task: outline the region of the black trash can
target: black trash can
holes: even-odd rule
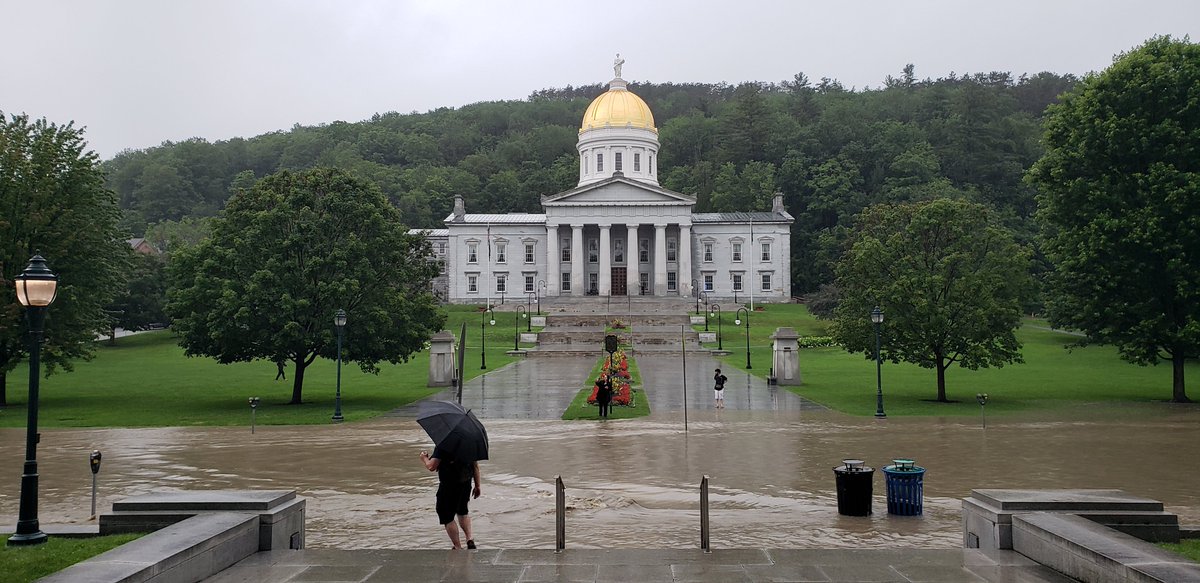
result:
[[[873,477],[874,469],[865,466],[862,460],[845,459],[842,465],[834,468],[836,485],[838,510],[839,514],[851,516],[866,516],[871,514],[871,504],[873,492]]]
[[[926,469],[915,465],[912,460],[904,459],[895,459],[892,464],[883,468],[886,488],[888,513],[903,516],[914,516],[923,514],[923,479]]]

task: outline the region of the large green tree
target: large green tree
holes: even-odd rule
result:
[[[407,360],[445,322],[428,285],[438,270],[424,237],[409,235],[398,212],[374,185],[354,178],[339,169],[319,168],[300,172],[282,171],[231,197],[222,214],[212,222],[210,238],[176,252],[171,261],[168,312],[188,356],[209,356],[223,363],[261,359],[290,361],[294,366],[291,404],[301,404],[305,369],[318,357],[336,358],[334,315],[339,308],[348,313],[342,359],[357,362],[364,371],[375,372],[380,361],[395,363]]]
[[[116,227],[120,213],[115,195],[105,187],[97,156],[86,148],[82,130],[70,124],[57,125],[42,119],[32,121],[25,115],[7,116],[0,111],[0,298],[0,405],[6,404],[6,375],[28,354],[24,310],[17,302],[12,278],[23,270],[34,253],[39,251],[59,278],[58,297],[48,311],[42,357],[48,375],[59,367],[70,370],[72,360],[91,357],[96,334],[106,331],[107,317],[103,309],[123,286],[123,278],[127,270],[128,246]]]
[[[945,370],[955,363],[971,370],[1023,361],[1014,329],[1020,324],[1022,298],[1029,291],[1028,254],[984,205],[953,199],[938,199],[924,202],[870,206],[859,215],[847,250],[835,269],[840,293],[831,334],[849,351],[874,355],[875,339],[869,312],[877,305],[885,312],[881,357],[893,362],[905,361],[937,370],[937,401],[947,401]]]
[[[1115,345],[1124,359],[1144,365],[1170,360],[1173,367],[1172,401],[1187,402],[1184,379],[1184,360],[1200,356],[1200,45],[1159,36],[1119,58],[1106,71],[1088,77],[1058,105],[1052,107],[1046,125],[1046,154],[1028,173],[1039,188],[1040,218],[1044,225],[1045,251],[1055,268],[1048,280],[1048,311],[1052,323],[1085,331],[1091,341]]]

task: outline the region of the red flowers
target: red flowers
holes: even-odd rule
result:
[[[632,393],[630,384],[631,378],[628,368],[628,359],[624,352],[619,350],[612,355],[612,368],[605,367],[602,371],[601,376],[612,379],[613,393],[611,404],[629,406],[632,402]],[[587,401],[590,404],[596,404],[597,400],[598,387],[593,386],[593,390]]]

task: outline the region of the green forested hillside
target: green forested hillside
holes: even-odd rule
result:
[[[813,84],[801,73],[785,83],[701,84],[631,83],[629,88],[649,103],[660,131],[659,176],[664,187],[698,196],[697,212],[769,208],[770,195],[779,190],[797,221],[793,231],[793,290],[800,294],[830,280],[829,263],[850,218],[868,204],[948,196],[966,198],[996,207],[1019,234],[1032,235],[1033,191],[1022,180],[1023,173],[1040,155],[1041,116],[1046,106],[1074,85],[1076,77],[1044,73],[1016,78],[1005,72],[917,80],[910,65],[897,77],[888,77],[880,88],[855,91],[827,78]],[[421,113],[385,113],[357,123],[338,122],[216,142],[196,139],[121,154],[105,163],[110,187],[118,193],[130,232],[141,235],[154,224],[216,214],[232,191],[278,170],[332,165],[377,182],[412,227],[438,227],[451,208],[454,195],[464,195],[469,212],[540,211],[539,197],[573,187],[577,180],[577,131],[585,107],[606,89],[603,84],[536,91],[525,101],[488,102]]]

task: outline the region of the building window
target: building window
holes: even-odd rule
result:
[[[650,173],[652,174],[654,173],[654,169],[653,154],[649,154],[651,155],[648,155],[648,165]]]
[[[743,275],[739,273],[734,273],[736,274],[732,274],[732,283],[733,291],[738,292],[743,291]]]
[[[623,168],[622,159],[622,153],[617,151],[614,155],[614,171],[621,172]]]
[[[565,263],[565,262],[569,262],[572,260],[571,256],[571,252],[570,239],[563,239],[560,246],[561,250],[561,261]]]
[[[496,257],[497,255],[496,263],[506,263],[506,243],[496,243]]]
[[[597,167],[597,172],[604,172],[604,164],[603,153],[597,153],[596,157]]]
[[[639,262],[644,263],[649,263],[649,239],[639,239]]]
[[[703,262],[713,262],[713,243],[709,242],[705,242],[703,245]]]
[[[477,275],[467,275],[467,293],[478,293],[478,279]]]
[[[588,239],[588,259],[589,263],[598,263],[598,240],[594,239]]]
[[[584,172],[586,174],[591,171],[590,170],[590,166],[588,158],[585,154],[582,158],[583,158]]]
[[[640,164],[640,153],[634,153],[633,158],[634,172],[640,172],[641,167]]]
[[[506,293],[506,275],[496,275],[496,291],[501,294]]]
[[[714,276],[711,274],[704,274],[703,277],[703,290],[706,292],[710,292],[714,291]]]
[[[439,242],[438,245],[438,249],[437,253],[440,255],[444,255],[446,250],[446,243],[444,242]]]
[[[732,261],[737,262],[742,262],[742,242],[732,242]]]
[[[766,262],[771,261],[771,250],[770,243],[761,243],[761,261]]]
[[[588,293],[591,295],[598,295],[598,273],[589,273],[588,276],[589,282]]]
[[[667,274],[667,291],[677,291],[677,272],[673,271],[669,271]]]
[[[768,292],[772,290],[772,285],[771,280],[772,278],[770,273],[762,273],[761,276],[761,291]]]
[[[623,250],[624,242],[620,239],[616,239],[614,242],[614,257],[613,261],[616,263],[624,263],[624,248]]]
[[[468,252],[467,263],[472,264],[478,263],[477,249],[478,243],[468,243]]]
[[[667,241],[667,261],[672,261],[672,262],[677,260],[677,243],[676,239],[670,238]]]
[[[564,292],[571,292],[571,273],[562,273],[561,278],[560,289]]]
[[[439,268],[439,273],[444,274],[448,273],[447,272],[447,264],[445,260],[438,260]]]
[[[644,295],[649,292],[650,287],[649,284],[649,274],[644,272],[640,272],[639,275],[640,295]]]
[[[535,277],[532,275],[525,275],[525,292],[529,293],[534,291],[535,281]]]
[[[528,264],[534,263],[534,255],[535,245],[532,243],[526,243],[524,247],[525,247],[525,255],[524,262]]]

